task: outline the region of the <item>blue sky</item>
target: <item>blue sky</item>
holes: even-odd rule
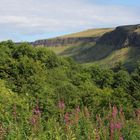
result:
[[[92,28],[109,27],[113,27],[121,25],[132,24],[136,24],[140,23],[140,0],[50,0],[10,0],[0,0],[0,41],[5,40],[11,39],[14,41],[33,41],[37,39],[49,38],[70,33],[76,32]]]

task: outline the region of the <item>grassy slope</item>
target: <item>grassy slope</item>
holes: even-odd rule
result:
[[[51,47],[47,47],[52,50],[56,53],[56,54],[64,56],[71,56],[74,54],[72,53],[76,53],[73,51],[79,51],[90,48],[91,47],[95,44],[93,43],[87,43],[89,44],[85,43],[87,44],[75,44],[71,46],[67,46]],[[101,36],[105,33],[109,32],[113,30],[112,28],[102,28],[100,29],[91,29],[84,31],[80,32],[67,35],[59,37],[60,38],[69,38],[84,37],[96,37]]]
[[[89,65],[97,64],[102,66],[106,66],[113,67],[116,63],[121,61],[127,68],[132,69],[135,65],[138,60],[140,60],[140,48],[124,48],[117,50],[115,50],[113,46],[98,46],[94,43],[88,43],[84,44],[76,44],[73,46],[68,46],[52,47],[48,48],[52,50],[58,55],[63,56],[70,57],[74,59],[78,62],[81,63],[86,64],[86,66],[91,66]],[[99,36],[103,35],[106,32],[108,32],[112,30],[113,29],[91,29],[93,30],[89,30],[77,33],[64,36],[63,37],[63,38],[72,37],[76,37]],[[139,30],[136,30],[136,32],[139,32]]]
[[[60,37],[63,38],[70,38],[73,37],[71,38],[75,37],[73,38],[80,37],[97,37],[103,35],[105,33],[109,32],[113,30],[112,28],[101,28],[99,29],[91,29],[84,31],[80,32],[67,35]]]
[[[125,67],[131,70],[132,69],[136,66],[137,63],[140,59],[140,48],[135,48],[127,47],[129,48],[124,48],[117,50],[112,51],[108,56],[103,59],[92,62],[86,63],[87,66],[94,65],[92,64],[97,64],[104,67],[106,66],[109,67],[113,67],[115,66],[117,62],[121,62]]]
[[[139,28],[134,31],[139,34],[140,34],[140,28]]]
[[[138,60],[140,60],[140,48],[123,48],[115,51],[113,46],[97,46],[94,44],[87,44],[82,46],[82,45],[75,47],[76,46],[70,47],[69,46],[65,47],[51,48],[51,49],[56,51],[58,55],[65,56],[67,57],[68,56],[75,59],[77,62],[82,63],[87,65],[85,66],[89,66],[92,65],[97,64],[102,66],[113,67],[115,66],[117,62],[122,62],[127,68],[132,69],[134,68]]]

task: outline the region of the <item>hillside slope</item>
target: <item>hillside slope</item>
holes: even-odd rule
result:
[[[76,33],[66,35],[61,37],[62,38],[70,38],[85,37],[99,37],[108,32],[112,31],[114,29],[112,28],[99,28],[97,29],[90,29]]]
[[[116,63],[121,61],[123,65],[130,69],[132,69],[140,59],[140,24],[136,24],[138,25],[134,25],[120,26],[115,28],[88,29],[90,30],[88,30],[76,33],[58,37],[50,39],[38,40],[34,42],[31,43],[32,45],[37,46],[42,46],[52,50],[59,56],[70,57],[77,61],[79,63],[90,65],[95,64],[106,66],[113,67]]]
[[[100,44],[113,45],[117,47],[115,48],[131,47],[140,47],[140,24],[136,25],[122,26],[117,27],[114,31],[104,34],[98,41],[97,40],[98,44]]]
[[[126,67],[129,69],[133,69],[138,61],[140,60],[140,25],[131,25],[127,26],[120,26],[113,30],[113,29],[106,33],[100,34],[100,37],[94,42],[83,43],[76,45],[64,47],[65,46],[57,47],[50,47],[50,49],[57,53],[59,55],[64,56],[68,56],[72,58],[78,62],[81,63],[89,65],[96,64],[103,66],[107,66],[111,67],[115,66],[116,63],[120,62]],[[64,37],[71,37],[72,35],[67,35]],[[80,34],[85,35],[87,31]],[[72,34],[74,35],[72,36],[77,36],[78,32],[77,34]]]
[[[62,36],[50,39],[46,39],[38,40],[34,42],[32,42],[32,45],[37,46],[53,47],[67,46],[71,46],[78,45],[82,43],[86,43],[93,42],[97,41],[103,34],[109,32],[113,30],[112,28],[104,28],[102,29],[91,29],[81,32],[68,35],[64,36]]]

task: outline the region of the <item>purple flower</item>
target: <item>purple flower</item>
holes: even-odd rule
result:
[[[116,118],[118,111],[117,107],[115,106],[114,105],[112,115],[114,119]]]
[[[35,112],[36,114],[40,114],[40,110],[37,108],[36,107]]]
[[[117,129],[121,129],[122,126],[121,123],[120,124],[119,122],[115,124],[115,128]]]
[[[80,109],[78,105],[76,109],[75,109],[78,114],[80,111]]]
[[[34,114],[39,115],[41,114],[41,112],[39,108],[38,109],[38,105],[37,107],[33,109]]]
[[[111,133],[113,133],[115,128],[115,126],[113,122],[111,122],[110,125],[110,129]]]
[[[33,116],[31,120],[32,125],[34,125],[36,122],[36,120]]]
[[[69,112],[68,114],[67,112],[64,116],[64,120],[66,124],[69,124],[70,120]]]
[[[122,136],[118,139],[120,140],[124,140]]]
[[[59,109],[63,109],[62,110],[65,108],[65,104],[64,101],[59,101],[58,104]]]
[[[17,109],[15,103],[13,107],[13,111],[12,114],[13,112],[13,117],[16,118],[17,116]]]

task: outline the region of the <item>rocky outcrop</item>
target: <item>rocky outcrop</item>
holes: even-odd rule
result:
[[[86,43],[93,42],[97,41],[98,37],[77,37],[75,38],[58,38],[50,39],[38,40],[34,42],[30,43],[34,46],[43,46],[47,47],[56,46],[54,47],[59,46],[66,46],[75,44],[80,43]]]
[[[122,26],[117,27],[114,31],[104,34],[97,42],[99,44],[103,44],[116,46],[118,48],[127,47],[131,46],[129,47],[140,47],[140,24],[136,25]]]
[[[96,44],[102,45],[115,46],[115,48],[130,47],[140,47],[140,24],[136,25],[132,25],[124,26],[120,26],[113,30],[113,28],[111,31],[104,33],[101,35],[96,35],[96,37],[91,36],[77,37],[59,37],[50,39],[46,39],[38,40],[34,42],[29,42],[29,44],[32,44],[34,46],[53,47],[66,46],[73,46],[79,44],[79,43],[81,44],[85,43],[84,44],[92,42],[96,42]],[[20,44],[21,42],[17,43],[15,44]],[[96,33],[96,30],[95,31]]]

